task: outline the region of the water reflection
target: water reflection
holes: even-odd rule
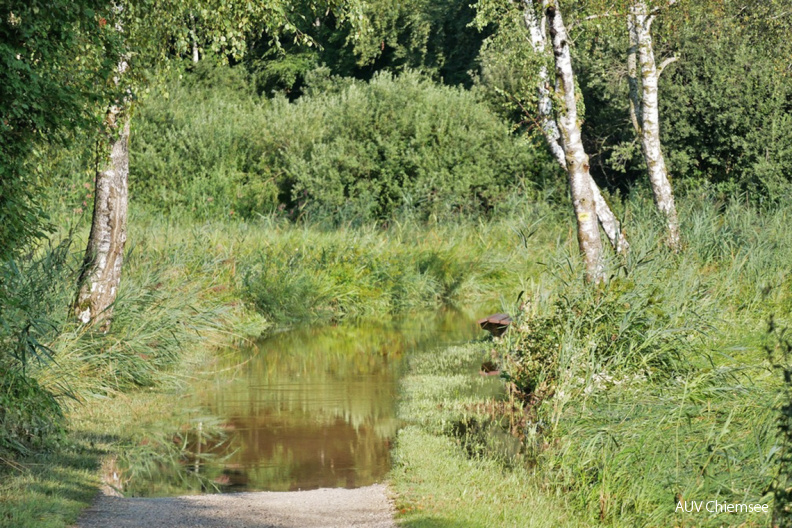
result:
[[[222,474],[215,480],[229,491],[252,490],[292,490],[325,487],[360,487],[381,480],[390,467],[389,448],[398,426],[395,416],[398,378],[404,367],[403,360],[411,350],[432,348],[438,345],[467,340],[480,334],[471,317],[458,313],[445,313],[438,316],[414,317],[401,322],[381,323],[368,322],[357,325],[295,330],[262,340],[253,347],[225,360],[223,373],[208,383],[197,395],[203,405],[227,424],[235,451],[223,461]],[[242,360],[242,367],[232,368]]]

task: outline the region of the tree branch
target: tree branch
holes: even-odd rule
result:
[[[600,14],[590,15],[583,18],[582,20],[586,21],[593,20],[601,18],[605,18],[609,17],[618,16],[622,14],[620,13],[605,12]]]
[[[660,63],[657,70],[657,73],[658,79],[666,67],[671,64],[679,60],[679,56],[675,56],[664,59],[661,63]]]
[[[653,9],[649,12],[649,15],[654,15],[665,9],[674,5],[679,1],[677,0],[668,0],[667,4],[662,6],[658,6]]]

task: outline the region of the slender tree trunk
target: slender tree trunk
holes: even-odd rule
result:
[[[191,13],[191,29],[192,51],[192,59],[193,63],[198,63],[200,59],[199,52],[197,37],[196,29],[195,16]]]
[[[93,324],[101,322],[103,332],[108,330],[121,276],[124,247],[127,235],[127,216],[129,156],[128,149],[130,126],[129,113],[115,105],[108,110],[106,117],[106,143],[110,151],[109,159],[103,156],[96,166],[94,208],[91,229],[74,309],[77,317],[83,324]]]
[[[558,126],[563,147],[573,203],[576,216],[579,247],[585,261],[588,281],[597,282],[604,280],[601,241],[597,223],[596,208],[589,170],[589,159],[583,148],[580,125],[578,121],[573,71],[567,33],[561,15],[554,0],[544,0],[544,10],[549,28],[555,62],[556,82],[556,93],[562,106],[559,110]]]
[[[627,65],[629,94],[630,112],[630,118],[636,134],[640,138],[642,135],[642,102],[638,70],[638,33],[632,8],[627,15],[628,25],[629,45],[627,55]]]
[[[656,205],[665,218],[668,237],[668,245],[675,251],[680,250],[680,239],[678,219],[674,198],[661,147],[659,127],[658,83],[659,75],[654,56],[651,28],[654,17],[643,0],[636,0],[631,6],[628,16],[628,28],[630,40],[630,47],[628,51],[628,76],[629,82],[632,120],[641,141],[642,149]],[[640,72],[640,100],[639,97],[639,70]]]
[[[553,115],[551,93],[549,84],[547,68],[542,66],[539,73],[538,100],[538,111],[542,129],[548,145],[554,157],[562,168],[566,171],[567,167],[564,148],[561,142],[562,138],[556,121]],[[594,199],[599,222],[615,250],[622,254],[627,254],[629,250],[629,244],[617,218],[602,195],[594,180],[590,177],[590,183]],[[533,0],[524,0],[525,5],[524,14],[525,25],[529,31],[532,46],[538,54],[544,54],[547,48],[546,43],[544,17],[538,17],[534,9]]]

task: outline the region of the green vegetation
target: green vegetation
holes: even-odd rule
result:
[[[662,147],[674,185],[682,230],[682,249],[672,253],[661,246],[662,225],[648,196],[643,157],[628,114],[625,3],[559,0],[570,33],[583,137],[593,175],[628,234],[631,254],[606,257],[607,282],[585,284],[564,177],[543,142],[537,104],[537,75],[544,62],[530,47],[522,18],[524,3],[410,0],[403,2],[125,2],[123,11],[101,0],[9,1],[0,6],[0,406],[0,526],[61,526],[71,523],[99,484],[98,471],[119,475],[129,491],[143,474],[168,474],[150,494],[212,489],[211,477],[188,472],[196,437],[223,443],[223,430],[206,409],[175,407],[195,369],[214,369],[217,350],[287,327],[414,314],[419,310],[499,303],[516,318],[506,337],[409,357],[392,478],[401,520],[406,526],[770,526],[768,516],[675,513],[680,499],[771,503],[781,525],[789,524],[790,378],[787,328],[792,325],[791,227],[792,105],[788,1],[696,0],[658,9],[653,31],[657,61],[676,56],[660,78],[659,99]],[[107,156],[102,116],[116,103],[131,117],[129,230],[121,281],[109,330],[78,324],[70,311],[84,258],[96,172]],[[502,378],[479,376],[481,361],[497,362]],[[122,58],[130,69],[118,78]]]
[[[565,511],[564,501],[555,500],[538,489],[530,469],[518,463],[520,443],[492,420],[493,399],[503,392],[502,382],[496,377],[481,377],[478,371],[482,361],[488,357],[486,342],[412,355],[409,360],[409,372],[402,381],[403,393],[399,417],[408,423],[399,432],[393,458],[392,485],[396,495],[396,506],[402,525],[416,528],[431,527],[554,526],[566,526],[571,512]],[[570,522],[568,526],[586,526],[585,522]],[[504,423],[508,430],[508,416]]]
[[[4,260],[22,251],[24,246],[42,237],[48,212],[40,205],[39,194],[53,182],[37,169],[41,159],[37,147],[47,143],[63,148],[70,146],[73,134],[78,130],[96,132],[94,116],[98,102],[111,95],[111,88],[104,82],[113,71],[118,44],[113,31],[97,22],[108,16],[111,6],[101,0],[11,0],[0,5],[0,53],[4,66],[0,74],[0,199],[0,259]],[[80,56],[75,56],[73,49],[80,49]]]
[[[737,201],[711,205],[704,199],[684,203],[684,216],[692,220],[687,229],[688,246],[681,256],[649,244],[634,245],[632,257],[624,264],[614,263],[612,279],[597,290],[585,286],[579,269],[569,266],[563,251],[548,260],[548,272],[532,279],[513,329],[493,343],[439,351],[416,358],[404,385],[403,418],[413,424],[401,432],[394,478],[408,526],[456,525],[466,519],[484,526],[510,526],[513,489],[502,490],[492,481],[518,479],[526,501],[545,505],[542,518],[522,517],[525,521],[555,525],[669,526],[673,525],[720,526],[724,525],[769,526],[767,514],[717,515],[674,512],[678,501],[708,498],[741,503],[772,503],[779,440],[776,434],[779,383],[764,348],[775,346],[767,337],[767,321],[775,315],[776,328],[788,326],[792,296],[786,262],[792,256],[787,207],[759,212]],[[475,367],[495,355],[506,380],[514,389],[518,410],[513,412],[505,392],[487,399]],[[657,229],[639,202],[629,202],[637,226],[650,232]],[[467,471],[493,466],[506,476],[480,475],[481,482],[472,482]],[[456,502],[466,488],[473,493],[470,501]],[[774,360],[785,365],[788,358],[777,352]],[[418,445],[429,446],[430,454],[420,453]],[[634,240],[658,240],[654,234]]]
[[[347,229],[324,233],[316,229],[268,228],[272,240],[268,245],[255,252],[245,266],[243,280],[243,297],[271,320],[288,324],[305,320],[339,320],[350,315],[355,317],[402,313],[409,311],[475,303],[513,290],[517,274],[522,267],[518,252],[509,250],[499,243],[511,236],[502,223],[429,226],[407,221],[383,230],[373,228]]]
[[[472,92],[436,85],[420,74],[410,73],[397,77],[382,73],[367,83],[329,76],[325,68],[311,74],[306,95],[292,103],[284,98],[266,99],[257,97],[242,72],[214,66],[208,61],[186,80],[176,80],[161,90],[168,95],[143,108],[136,133],[131,172],[132,193],[139,201],[171,214],[205,218],[231,215],[252,218],[284,209],[293,217],[359,224],[407,215],[423,219],[430,215],[447,218],[460,213],[471,214],[493,209],[513,196],[516,189],[530,188],[550,170],[540,154],[509,132],[511,128]]]

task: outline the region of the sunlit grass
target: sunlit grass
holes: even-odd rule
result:
[[[673,254],[662,246],[662,229],[649,201],[635,197],[625,205],[633,251],[627,261],[609,260],[610,282],[599,288],[585,287],[573,246],[560,246],[546,257],[546,272],[526,280],[525,305],[510,332],[500,342],[438,351],[413,358],[403,385],[402,418],[412,424],[400,433],[393,479],[402,520],[406,526],[771,526],[769,514],[712,515],[675,512],[678,500],[712,500],[773,505],[772,491],[781,447],[777,432],[780,385],[767,357],[767,323],[771,315],[779,326],[788,326],[792,318],[792,292],[788,262],[792,259],[792,243],[786,207],[761,211],[735,201],[681,200],[686,248],[681,254]],[[523,411],[516,420],[499,402],[507,395],[492,395],[469,370],[491,356],[493,347],[508,376],[526,391]],[[514,488],[498,486],[509,481]]]

